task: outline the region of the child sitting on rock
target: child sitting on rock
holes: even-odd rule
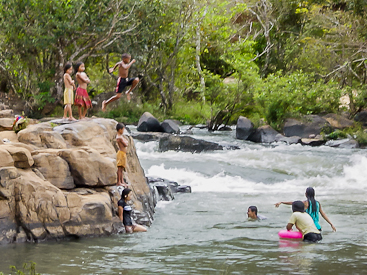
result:
[[[127,159],[126,155],[128,143],[128,140],[123,136],[124,128],[125,130],[125,125],[119,122],[116,126],[117,133],[116,140],[119,150],[117,153],[117,157],[116,158],[118,171],[117,172],[117,186],[122,186],[126,188],[128,187],[123,178],[123,171],[126,170]]]

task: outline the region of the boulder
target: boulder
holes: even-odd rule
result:
[[[191,137],[187,136],[175,136],[171,135],[166,137],[162,137],[159,141],[159,150],[163,152],[163,151],[167,151],[171,150],[178,151],[195,153],[199,153],[205,151],[219,150],[223,150],[224,148],[223,146],[216,143],[203,140],[195,139]]]
[[[282,142],[288,144],[288,145],[301,143],[301,137],[298,136],[286,137],[280,134],[279,134],[275,136],[275,141],[278,142]]]
[[[288,137],[295,136],[299,136],[303,138],[308,138],[311,134],[318,135],[323,131],[327,133],[333,130],[329,122],[325,119],[319,116],[315,115],[306,115],[301,120],[289,118],[285,120],[285,124],[283,128],[284,135]]]
[[[141,117],[139,120],[138,124],[137,131],[142,132],[162,132],[162,128],[159,122],[153,115],[148,112],[145,112]]]
[[[357,113],[355,117],[354,118],[355,121],[358,122],[362,123],[363,126],[367,126],[367,111],[362,111],[358,113]]]
[[[331,113],[324,116],[322,117],[324,118],[328,121],[333,128],[338,129],[342,129],[351,127],[354,123],[350,120],[340,115]]]
[[[236,127],[236,138],[239,139],[243,140],[247,140],[249,136],[255,132],[255,129],[253,124],[248,118],[241,116],[238,119]]]
[[[6,150],[4,146],[0,144],[0,167],[14,166],[14,161],[10,153]]]
[[[7,151],[11,156],[12,157],[14,162],[14,166],[20,168],[30,168],[34,163],[34,161],[32,157],[30,152],[26,149],[22,147],[18,146],[15,146],[7,144],[2,144],[4,145],[0,145],[0,148]]]
[[[12,131],[13,127],[14,118],[0,118],[0,131]]]
[[[115,129],[117,122],[111,119],[94,119],[87,121],[88,120],[80,121],[73,123],[69,124],[65,124],[55,127],[52,129],[63,137],[68,147],[73,147],[88,146],[95,149],[101,154],[108,157],[115,158],[116,152],[112,142],[115,142],[116,133]]]
[[[180,133],[180,129],[178,125],[172,120],[166,119],[168,120],[164,120],[161,124],[162,131],[165,133],[178,134]]]
[[[9,109],[4,109],[6,110],[0,110],[0,118],[12,118],[14,121],[14,114],[13,110]]]
[[[4,139],[9,141],[12,142],[18,142],[18,138],[16,133],[13,131],[1,131],[0,134],[0,140],[4,140]]]
[[[56,154],[48,153],[40,153],[33,156],[34,162],[34,167],[38,169],[38,170],[44,177],[44,178],[55,186],[61,189],[71,189],[75,188],[74,180],[69,169],[68,163],[63,159]]]
[[[68,148],[62,136],[57,132],[53,131],[50,123],[39,123],[41,124],[30,125],[25,129],[18,132],[18,140],[23,143],[30,144],[40,148],[50,148],[61,149]]]
[[[255,132],[250,135],[247,139],[248,140],[258,143],[271,143],[276,141],[276,137],[279,133],[273,129],[270,125],[264,125],[266,126],[261,126],[255,130]]]
[[[67,162],[69,166],[74,182],[76,186],[101,186],[116,185],[116,176],[117,168],[115,163],[99,154],[98,151],[88,147],[84,147],[79,149],[67,149],[59,151],[59,156]]]

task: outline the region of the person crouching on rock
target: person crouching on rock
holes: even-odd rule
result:
[[[131,217],[132,208],[128,203],[131,199],[132,194],[131,189],[125,188],[122,192],[121,198],[118,202],[118,215],[120,219],[123,223],[125,227],[126,233],[141,232],[146,232],[147,230],[144,226],[134,223]]]
[[[123,178],[123,171],[126,170],[127,159],[126,152],[127,152],[128,140],[123,136],[124,128],[125,130],[125,125],[119,122],[116,126],[117,135],[116,137],[116,141],[119,148],[119,151],[117,152],[117,156],[116,158],[118,171],[117,172],[117,186],[122,186],[126,188],[128,187]]]
[[[303,237],[303,241],[316,242],[322,240],[322,237],[320,232],[316,227],[312,218],[308,213],[305,213],[303,201],[294,201],[292,204],[292,209],[293,213],[291,216],[286,228],[289,232],[292,228],[294,224],[298,230],[302,233]]]

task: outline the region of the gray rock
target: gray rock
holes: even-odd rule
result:
[[[143,142],[156,141],[163,137],[166,137],[172,134],[167,133],[155,132],[132,132],[131,135],[134,139],[138,140]]]
[[[367,111],[361,111],[363,112],[359,112],[354,118],[354,120],[363,124],[363,126],[367,126]]]
[[[159,122],[153,115],[148,112],[145,112],[141,117],[139,120],[137,130],[141,132],[162,132],[162,128]]]
[[[238,119],[236,127],[236,138],[242,140],[247,140],[249,136],[255,132],[255,129],[253,124],[248,118],[241,116]]]
[[[165,133],[178,134],[180,133],[180,129],[178,125],[172,120],[166,119],[168,120],[164,120],[161,124],[162,131]]]
[[[14,119],[14,113],[12,109],[7,109],[5,110],[0,110],[0,118],[10,118]]]
[[[299,136],[303,138],[308,138],[311,134],[318,135],[323,131],[327,133],[332,131],[332,128],[329,122],[325,119],[319,116],[315,115],[307,115],[300,120],[289,118],[291,119],[286,119],[285,124],[283,129],[284,135],[288,137],[295,136]]]
[[[254,133],[250,135],[247,139],[254,142],[259,143],[271,143],[276,141],[276,137],[279,133],[273,129],[270,125],[264,125],[266,126],[262,126],[256,129]]]
[[[238,147],[233,146],[229,146],[225,147],[219,144],[213,142],[209,142],[204,140],[195,139],[191,137],[187,136],[175,136],[171,135],[166,137],[162,137],[159,141],[159,150],[163,152],[164,151],[168,151],[170,150],[188,152],[197,153],[205,151],[222,150],[225,148],[230,149],[238,149]]]
[[[359,145],[357,141],[352,139],[346,138],[348,139],[335,140],[331,140],[327,141],[325,145],[328,146],[332,147],[341,148],[350,149],[359,148]]]
[[[276,142],[283,142],[289,145],[294,144],[302,143],[301,142],[301,137],[298,136],[286,137],[280,134],[277,134],[275,138]]]
[[[220,131],[232,131],[232,128],[228,126],[222,126],[217,130]]]

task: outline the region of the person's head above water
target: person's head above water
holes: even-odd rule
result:
[[[129,195],[132,190],[128,188],[126,188],[122,191],[121,195],[121,199],[126,201],[129,197]]]
[[[292,204],[292,211],[295,212],[304,212],[304,203],[301,201],[294,201]]]
[[[256,206],[250,206],[248,209],[247,216],[248,214],[248,218],[255,219],[257,219],[257,211],[258,211]]]
[[[314,188],[310,187],[309,186],[306,190],[305,196],[306,194],[307,199],[314,199],[315,195],[315,192]]]

